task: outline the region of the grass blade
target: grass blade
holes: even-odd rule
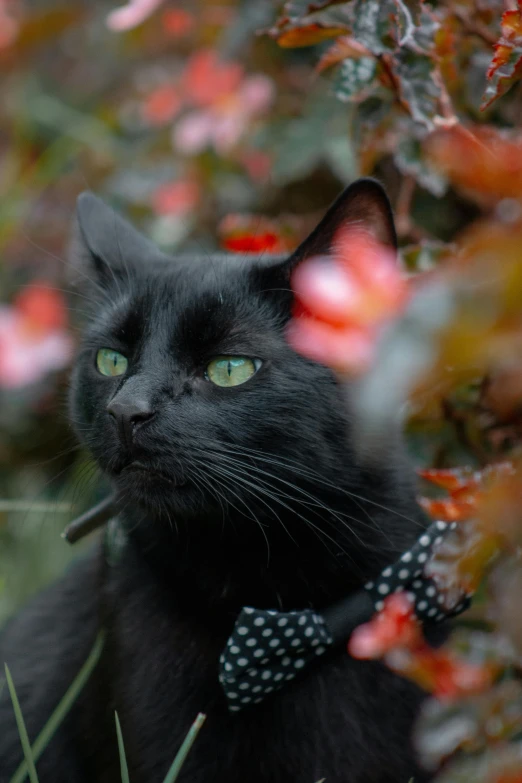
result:
[[[36,762],[45,749],[76,700],[99,660],[104,645],[104,633],[100,632],[88,657],[80,670],[48,720],[32,746],[32,757]],[[31,778],[27,761],[24,761],[18,768],[9,783],[23,783],[28,773],[32,783],[33,779]]]
[[[116,711],[114,714],[114,718],[116,722],[116,733],[118,736],[118,752],[120,755],[121,783],[130,783],[129,778],[129,769],[127,766],[127,758],[125,754],[125,746],[123,743],[123,735],[121,732],[120,720]]]
[[[7,664],[5,664],[6,679],[12,702],[16,720],[24,755],[28,773],[31,783],[38,783],[38,778],[35,766],[35,762],[33,756],[29,739],[14,684]]]
[[[206,714],[199,713],[191,727],[170,768],[165,778],[163,783],[175,783],[183,765],[198,734],[206,718]]]

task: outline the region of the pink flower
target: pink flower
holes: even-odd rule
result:
[[[65,309],[59,293],[44,285],[35,284],[22,292],[13,305],[0,307],[0,386],[13,389],[35,383],[49,371],[63,368],[70,360],[73,346],[71,337],[64,331],[65,319]]]
[[[212,145],[219,154],[227,153],[236,145],[244,134],[253,118],[267,109],[273,98],[273,85],[270,79],[261,74],[246,78],[234,91],[216,93],[211,103],[205,89],[198,94],[197,102],[203,103],[203,96],[210,104],[207,108],[191,112],[181,119],[174,129],[173,140],[176,147],[186,155],[197,154]],[[218,80],[218,87],[224,87],[226,80]]]
[[[113,11],[107,16],[106,24],[112,30],[116,32],[127,31],[143,23],[165,0],[131,0],[128,4]]]
[[[338,235],[331,255],[311,258],[298,266],[293,275],[292,285],[297,300],[293,318],[288,327],[287,337],[295,350],[310,358],[346,373],[356,373],[365,370],[371,362],[377,341],[383,325],[401,311],[407,296],[406,282],[397,266],[394,256],[388,248],[379,245],[368,233],[353,228],[345,230]]]
[[[7,48],[16,40],[19,28],[19,22],[11,14],[10,4],[9,0],[0,0],[0,50]]]
[[[175,182],[169,183],[162,185],[154,192],[152,200],[153,208],[157,214],[166,215],[183,215],[194,209],[198,202],[200,197],[200,189],[197,183],[189,180],[180,180]]]

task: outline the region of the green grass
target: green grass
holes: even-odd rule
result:
[[[104,634],[100,632],[87,659],[34,742],[31,746],[15,687],[7,664],[5,664],[6,680],[10,693],[23,751],[24,759],[8,783],[23,783],[28,776],[30,783],[38,783],[36,763],[70,710],[98,662],[104,646]],[[206,718],[205,714],[199,713],[187,734],[166,776],[163,783],[175,783],[183,765]],[[121,783],[130,783],[122,732],[117,712],[115,715],[115,721],[121,773]],[[5,683],[0,681],[0,691]]]
[[[31,783],[38,783],[38,778],[36,770],[34,758],[22,713],[12,678],[7,664],[5,664],[6,681],[9,689],[22,746],[27,770]]]

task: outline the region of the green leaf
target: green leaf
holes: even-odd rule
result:
[[[413,119],[422,124],[430,130],[434,128],[433,118],[438,114],[438,103],[440,91],[434,80],[435,64],[430,56],[414,53],[403,49],[391,60],[391,66],[397,79],[400,97],[403,103],[408,109]]]
[[[122,783],[130,783],[127,763],[123,739],[119,718],[117,712],[115,712],[115,720],[117,736],[119,756],[120,760],[121,775],[121,779]]]
[[[411,133],[406,133],[400,142],[394,155],[394,160],[398,168],[403,174],[413,176],[418,183],[432,194],[438,197],[442,197],[447,189],[447,181],[440,173],[430,166],[423,157],[421,142],[412,136]]]
[[[372,57],[361,57],[357,59],[347,59],[340,65],[333,82],[333,92],[336,97],[342,101],[347,102],[359,101],[366,97],[368,90],[373,83],[376,75],[377,67],[377,61]]]
[[[343,136],[328,138],[325,145],[325,156],[333,171],[341,180],[347,184],[351,183],[358,175],[357,161],[354,152],[353,147],[347,134]]]
[[[356,0],[354,14],[353,37],[367,48],[376,56],[395,49],[394,28],[395,4],[389,0]]]
[[[5,670],[6,678],[13,706],[14,711],[19,734],[27,767],[28,773],[31,783],[38,783],[38,778],[35,766],[35,762],[25,724],[13,681],[7,664],[5,664]]]
[[[166,776],[163,783],[175,783],[183,765],[198,734],[207,716],[200,712],[191,727]]]
[[[36,739],[31,750],[33,758],[36,762],[47,746],[73,705],[90,676],[100,658],[104,643],[104,633],[100,632],[87,659]],[[26,760],[19,766],[9,783],[22,783],[30,771]]]

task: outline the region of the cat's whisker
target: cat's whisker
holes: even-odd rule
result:
[[[308,519],[294,509],[287,505],[281,498],[286,497],[291,500],[300,501],[285,494],[272,492],[263,488],[258,484],[254,485],[242,476],[233,472],[232,476],[235,480],[240,482],[247,486],[253,487],[278,503],[304,522],[308,526],[314,530],[319,539],[322,536],[336,545],[336,547],[353,560],[349,553],[340,546],[339,542],[330,536],[323,530],[319,526],[315,525]],[[334,557],[336,557],[323,542],[328,552]],[[263,486],[267,486],[263,481]],[[273,509],[270,510],[273,514]]]
[[[255,490],[260,488],[250,482],[249,481],[250,493],[269,510],[270,514],[274,515],[296,546],[298,545],[277,513],[270,505],[263,500]],[[217,471],[224,475],[230,476],[234,480],[245,481],[242,476],[238,475],[233,471],[228,471],[221,466],[217,469],[215,465],[210,470],[215,472]]]
[[[392,508],[379,503],[374,500],[353,492],[330,482],[311,468],[306,467],[287,458],[283,460],[277,460],[263,452],[234,444],[233,448],[240,454],[249,456],[264,461],[270,461],[272,464],[292,470],[298,475],[302,475],[305,478],[328,487],[337,492],[355,500],[359,500],[379,508],[382,510],[406,520],[420,527],[424,527],[423,523]],[[221,449],[225,449],[232,453],[229,445],[215,440],[213,444]]]

